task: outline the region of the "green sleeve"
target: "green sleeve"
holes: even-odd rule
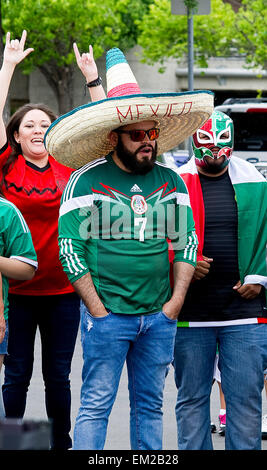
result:
[[[80,209],[73,209],[60,216],[59,221],[59,235],[58,239],[59,245],[59,257],[64,270],[66,273],[70,282],[73,283],[88,272],[89,272],[85,255],[86,251],[86,242],[89,230],[88,223],[90,224],[90,216],[87,212]]]
[[[10,214],[5,213],[5,230],[3,231],[4,245],[4,251],[3,255],[6,257],[18,259],[32,265],[37,269],[37,256],[34,248],[32,239],[30,231],[27,225],[25,220],[22,215],[18,209],[12,206],[6,206],[5,210],[9,208]]]

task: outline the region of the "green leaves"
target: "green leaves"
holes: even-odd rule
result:
[[[135,21],[147,10],[148,0],[104,0],[100,1],[90,0],[44,0],[2,0],[3,20],[3,30],[12,32],[12,37],[19,37],[23,29],[27,29],[28,35],[27,43],[34,47],[35,52],[29,59],[28,64],[35,65],[42,65],[51,60],[57,61],[58,66],[69,65],[71,57],[74,63],[74,55],[72,51],[72,42],[77,42],[81,50],[87,51],[89,44],[93,44],[95,58],[99,57],[107,49],[114,46],[118,46],[127,49],[135,44],[137,40],[137,29]]]
[[[188,11],[195,13],[193,12],[197,11],[198,4],[198,0],[184,0],[184,1],[185,6],[190,10]]]
[[[163,62],[169,57],[174,57],[178,59],[182,58],[187,49],[187,27],[186,18],[182,16],[176,16],[171,14],[171,4],[170,0],[154,0],[153,4],[150,5],[149,12],[141,20],[137,21],[139,32],[138,42],[144,50],[144,57],[145,61],[151,64],[158,62]]]
[[[20,37],[23,29],[28,31],[27,47],[33,47],[34,51],[21,65],[27,74],[36,66],[43,72],[58,96],[62,94],[62,88],[72,95],[70,86],[72,78],[72,71],[75,61],[72,45],[76,42],[81,52],[88,51],[89,44],[93,45],[95,59],[99,57],[109,48],[118,47],[125,51],[138,43],[143,49],[143,60],[150,64],[159,63],[160,70],[164,71],[164,66],[168,58],[175,58],[179,62],[187,56],[188,47],[187,16],[171,15],[171,0],[17,0],[1,0],[3,28],[4,32],[10,31],[13,37]],[[230,5],[220,0],[211,0],[211,15],[194,15],[194,55],[195,63],[202,67],[206,66],[209,57],[228,57],[241,54],[245,59],[249,67],[267,68],[267,0],[242,0],[241,8],[236,14]],[[194,8],[197,0],[184,0],[190,8]]]
[[[195,62],[201,67],[206,66],[209,57],[228,57],[234,55],[243,55],[248,65],[261,67],[266,70],[267,52],[267,0],[242,0],[242,6],[236,14],[233,10],[231,5],[220,0],[211,0],[211,15],[194,15],[194,54]],[[171,0],[154,0],[145,16],[137,22],[139,33],[138,42],[143,48],[143,61],[152,64],[156,62],[164,63],[169,57],[176,58],[179,62],[187,55],[187,17],[180,15],[171,15]],[[196,0],[184,0],[193,9]]]
[[[256,67],[260,67],[266,70],[267,68],[267,0],[242,0],[242,6],[236,15],[235,28],[235,35],[237,47],[241,53],[246,54],[246,60],[249,66]]]
[[[81,52],[88,52],[89,44],[93,45],[95,59],[99,58],[108,48],[119,47],[125,51],[135,45],[137,41],[137,29],[136,20],[142,17],[152,0],[33,0],[1,0],[3,19],[3,28],[5,32],[10,31],[13,38],[20,37],[23,29],[27,29],[27,47],[33,47],[34,51],[21,65],[26,73],[30,72],[34,66],[39,68],[44,75],[57,96],[60,113],[66,112],[72,107],[73,85],[73,68],[75,63],[75,57],[73,51],[73,42],[76,42]]]
[[[28,31],[28,45],[34,47],[35,51],[22,66],[29,68],[34,65],[42,65],[49,61],[54,61],[61,67],[75,62],[71,44],[76,41],[81,51],[87,51],[90,43],[94,46],[94,54],[97,59],[107,49],[116,46],[126,50],[132,47],[138,42],[144,50],[143,60],[151,64],[158,62],[162,64],[171,56],[180,61],[187,53],[187,16],[171,15],[171,0],[11,0],[2,0],[3,26],[4,31],[10,30],[14,36],[20,36],[23,29]],[[230,5],[220,0],[211,0],[211,15],[194,15],[194,41],[195,61],[201,66],[205,65],[210,56],[226,56],[243,54],[249,66],[257,66],[266,69],[267,53],[267,0],[242,0],[241,8],[235,13]],[[184,0],[186,5],[193,9],[198,0]]]

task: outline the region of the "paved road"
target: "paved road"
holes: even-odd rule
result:
[[[126,371],[124,370],[122,376],[117,398],[110,418],[105,450],[129,450],[129,408]],[[39,335],[37,335],[35,351],[35,361],[32,381],[29,390],[25,418],[32,419],[46,419],[46,415],[44,403],[44,389],[40,369],[41,362],[40,357],[40,346]],[[166,381],[164,404],[164,444],[163,448],[169,450],[177,450],[175,413],[174,412],[176,397],[176,389],[173,377],[173,369],[171,368]],[[78,338],[73,359],[71,377],[72,401],[72,433],[79,405],[79,401],[81,381],[82,355],[80,341],[80,336]],[[219,400],[218,388],[216,384],[213,387],[211,399],[211,415],[213,422],[218,423]],[[213,435],[214,450],[224,450],[224,438],[217,433]],[[267,414],[267,401],[263,393],[263,412]],[[267,441],[262,441],[262,448],[267,451]]]

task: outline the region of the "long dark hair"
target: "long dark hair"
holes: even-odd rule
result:
[[[0,182],[0,192],[2,192],[2,188],[5,183],[5,178],[9,171],[10,167],[14,164],[18,157],[22,152],[20,144],[16,142],[14,137],[14,133],[19,131],[19,127],[23,118],[29,111],[37,109],[43,111],[50,119],[52,123],[57,117],[53,111],[46,105],[41,103],[37,104],[27,103],[18,109],[12,116],[9,121],[7,125],[6,131],[7,135],[7,140],[12,149],[11,153],[2,168],[2,178]]]

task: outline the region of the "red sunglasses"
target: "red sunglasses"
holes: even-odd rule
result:
[[[117,129],[116,132],[120,134],[124,133],[129,135],[132,141],[136,142],[140,142],[144,140],[146,135],[147,135],[150,141],[154,141],[155,140],[159,137],[160,129],[158,128],[152,128],[148,130],[128,130],[130,131]]]

